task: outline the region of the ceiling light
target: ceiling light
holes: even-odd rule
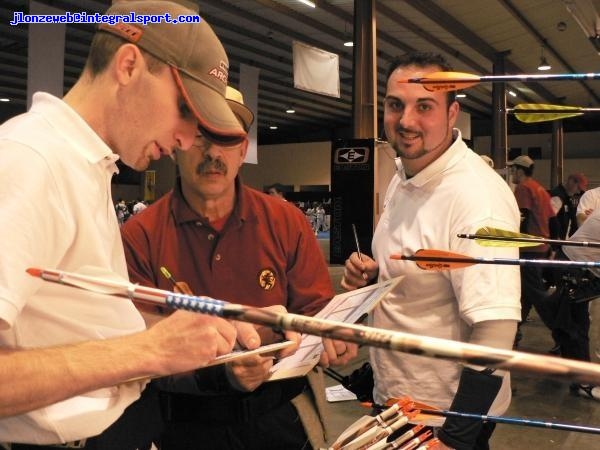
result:
[[[304,4],[310,7],[315,8],[316,6],[314,2],[309,0],[298,0],[299,2]]]
[[[551,68],[545,57],[542,57],[539,65],[537,69],[541,71],[543,71],[550,70]]]
[[[268,129],[274,130],[278,129],[278,127],[274,125],[272,125],[268,127],[270,128]]]
[[[10,99],[8,98],[0,98],[0,102],[10,102]]]
[[[286,113],[290,114],[294,114],[295,112],[295,110],[293,106],[291,106],[286,109]]]
[[[463,93],[458,93],[457,95],[456,93],[456,98],[466,98],[467,95]]]
[[[510,95],[514,97],[517,97],[517,93],[516,95],[515,91],[511,90],[508,91],[509,95]],[[546,70],[544,69],[539,69],[542,70]]]
[[[541,49],[541,56],[540,63],[537,68],[540,71],[546,71],[551,69],[551,66],[546,59],[544,55],[544,46],[542,46]]]
[[[343,45],[347,47],[353,47],[353,41],[345,41]]]

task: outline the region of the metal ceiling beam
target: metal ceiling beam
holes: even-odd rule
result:
[[[549,52],[571,73],[576,73],[577,71],[560,55],[556,49],[549,44],[547,39],[534,27],[516,7],[511,0],[499,0],[504,6],[526,30],[536,38],[540,44]],[[600,98],[593,89],[592,90],[585,81],[578,81],[578,82],[596,102],[600,103]]]
[[[477,35],[431,0],[410,0],[408,2],[411,6],[422,14],[435,22],[441,27],[456,37],[486,58],[493,63],[495,55],[503,49],[496,49],[487,43]],[[553,103],[558,102],[558,98],[539,83],[528,83],[529,87],[533,90],[537,92],[540,96]],[[506,61],[506,72],[523,73],[522,69],[508,59]]]

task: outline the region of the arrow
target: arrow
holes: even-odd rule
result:
[[[533,74],[511,75],[499,75],[481,76],[467,73],[457,72],[433,72],[422,77],[414,78],[406,78],[397,81],[401,83],[415,83],[422,84],[424,88],[430,91],[447,91],[460,90],[468,88],[484,82],[530,82],[549,81],[572,80],[585,80],[600,79],[600,73],[594,73],[554,74]]]
[[[406,412],[418,411],[423,415],[431,415],[449,417],[459,417],[490,422],[533,427],[595,434],[600,434],[600,428],[591,426],[556,423],[538,419],[529,419],[516,417],[494,416],[460,412],[445,410],[441,410],[425,403],[414,401],[408,401],[404,398],[399,400],[402,410]],[[396,402],[393,398],[387,401],[385,407]]]
[[[420,249],[413,255],[402,255],[394,254],[390,256],[391,259],[402,260],[416,261],[419,268],[426,270],[440,271],[464,268],[477,264],[517,265],[530,266],[555,267],[570,268],[576,267],[585,268],[596,268],[600,267],[600,262],[565,261],[561,260],[525,259],[493,258],[473,257],[441,250],[429,249]]]
[[[600,242],[579,241],[550,239],[542,238],[537,236],[526,234],[490,227],[482,227],[473,234],[457,234],[457,237],[475,240],[478,244],[488,247],[527,247],[545,244],[596,248],[600,248]]]
[[[513,108],[506,111],[512,114],[520,121],[526,123],[536,123],[563,119],[582,115],[588,112],[600,112],[600,108],[587,108],[575,106],[570,106],[546,104],[518,104]]]
[[[64,284],[73,287],[117,296],[158,306],[165,306],[268,326],[277,329],[291,330],[390,350],[471,364],[532,374],[536,373],[580,383],[600,384],[600,365],[588,362],[500,349],[479,345],[426,336],[364,326],[288,313],[282,313],[230,303],[208,297],[189,295],[136,285],[125,280],[118,281],[112,272],[106,271],[104,277],[99,277],[100,271],[96,269],[95,276],[49,269],[29,268],[27,272],[46,281]]]

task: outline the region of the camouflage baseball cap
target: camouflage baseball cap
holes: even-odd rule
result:
[[[246,133],[229,106],[225,97],[229,67],[227,55],[219,39],[206,21],[193,11],[180,4],[162,0],[141,0],[139,1],[121,1],[114,4],[106,11],[105,15],[120,15],[119,20],[114,23],[103,23],[99,25],[98,30],[114,34],[134,44],[169,66],[183,98],[197,120],[203,136],[216,143],[224,145],[237,143],[245,137]],[[152,23],[136,23],[132,19],[140,20],[143,16],[150,18]]]

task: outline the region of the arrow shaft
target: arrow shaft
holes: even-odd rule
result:
[[[574,261],[555,260],[533,259],[514,259],[492,258],[458,257],[406,255],[402,255],[401,259],[405,260],[438,263],[456,263],[468,265],[479,264],[514,265],[550,267],[587,268],[596,268],[600,267],[600,262]],[[440,270],[444,270],[444,267],[439,267]],[[432,264],[432,269],[435,268]]]
[[[572,246],[596,248],[600,248],[600,242],[578,241],[551,239],[532,237],[524,237],[502,236],[479,234],[458,234],[457,237],[475,240],[492,240],[499,241],[520,242],[524,242],[546,244],[566,246]]]
[[[448,417],[459,417],[491,422],[498,423],[502,423],[534,427],[561,430],[579,432],[594,434],[600,434],[600,428],[594,427],[550,422],[533,419],[527,419],[511,417],[493,416],[482,415],[443,410],[425,409],[420,409],[421,413],[425,414],[438,415]]]
[[[582,80],[587,80],[600,79],[600,73],[573,73],[571,74],[533,74],[511,75],[494,75],[474,77],[444,77],[436,78],[435,76],[414,78],[407,79],[407,82],[411,83],[428,84],[447,83],[451,82],[456,83],[499,82],[517,82],[540,81]]]
[[[142,299],[155,305],[167,305],[177,309],[181,309],[223,317],[281,329],[289,330],[397,351],[470,364],[480,365],[526,373],[536,373],[581,383],[600,384],[600,365],[580,361],[493,348],[484,346],[437,338],[322,319],[300,315],[276,312],[230,303],[207,297],[190,296],[157,289],[141,287],[124,281],[118,293],[111,294],[132,299]],[[88,277],[85,289],[78,285],[75,277],[71,273],[52,271],[59,276],[45,277],[46,270],[28,269],[29,273],[49,281],[66,283],[74,287],[90,290],[90,285],[103,283],[102,279]],[[119,284],[111,280],[110,285]],[[80,281],[86,277],[78,276]]]

